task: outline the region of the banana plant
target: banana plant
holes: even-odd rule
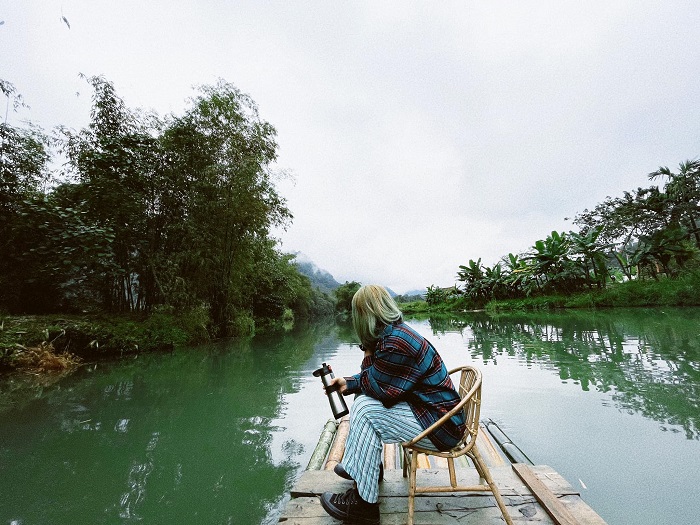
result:
[[[567,234],[554,231],[544,240],[538,240],[532,248],[532,252],[525,258],[533,265],[533,276],[541,288],[549,288],[556,293],[570,293],[580,289],[585,285],[585,275],[579,264],[571,256],[571,240]]]
[[[481,302],[488,297],[488,295],[484,272],[484,269],[481,263],[481,257],[476,261],[469,259],[468,265],[459,265],[458,280],[464,283],[464,293],[474,301]]]
[[[640,236],[638,248],[632,260],[636,265],[650,267],[653,276],[656,277],[657,271],[654,267],[654,261],[660,265],[666,275],[671,276],[677,274],[677,268],[681,268],[697,253],[697,249],[688,242],[687,231],[681,226],[677,224],[668,228],[657,230],[650,235]],[[671,265],[672,260],[676,263],[677,267]]]
[[[533,247],[533,251],[527,259],[533,262],[535,273],[541,275],[551,281],[563,268],[568,252],[570,242],[564,232],[560,234],[553,230],[550,235],[543,240],[536,241]]]
[[[580,262],[583,267],[583,270],[590,287],[590,274],[593,273],[593,277],[595,284],[599,287],[604,287],[609,275],[607,252],[615,245],[611,243],[599,243],[598,239],[603,229],[602,225],[589,230],[585,234],[569,232],[568,236],[571,241],[571,248],[574,254],[581,256]]]
[[[483,290],[488,299],[495,298],[500,299],[506,297],[505,274],[504,274],[500,263],[496,263],[492,268],[484,267]]]
[[[509,254],[502,258],[505,273],[504,280],[506,286],[512,296],[529,295],[538,288],[538,284],[533,275],[533,266],[529,264],[527,259],[509,252]]]
[[[617,249],[612,251],[613,255],[617,261],[620,268],[627,279],[630,280],[633,278],[633,270],[636,265],[631,261],[631,257],[632,253],[627,247],[622,247],[621,249]]]

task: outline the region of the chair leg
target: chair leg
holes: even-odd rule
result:
[[[411,451],[410,466],[408,501],[408,510],[407,525],[413,525],[415,501],[416,487],[416,481],[417,461],[418,451]]]
[[[507,525],[513,525],[513,521],[508,512],[507,508],[498,488],[491,475],[489,470],[486,466],[475,444],[472,448],[471,452],[477,469],[480,475],[485,479],[493,494],[499,508]]]
[[[456,475],[455,470],[454,463],[454,459],[450,457],[451,458],[447,458],[448,468],[451,486],[453,488],[457,487]]]

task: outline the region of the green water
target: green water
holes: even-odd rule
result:
[[[275,524],[291,485],[305,467],[330,411],[319,380],[310,373],[326,360],[339,374],[349,374],[357,370],[362,355],[346,327],[318,326],[285,335],[142,356],[117,362],[89,364],[72,376],[49,386],[18,389],[19,382],[0,381],[3,408],[0,414],[0,524]],[[580,490],[583,498],[611,524],[694,523],[700,483],[700,309],[649,309],[490,317],[483,314],[408,322],[434,342],[450,367],[465,363],[477,364],[484,373],[483,417],[493,418],[535,463],[551,465]]]

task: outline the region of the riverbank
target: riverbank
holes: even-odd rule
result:
[[[145,351],[167,351],[181,345],[202,343],[210,340],[206,326],[207,318],[205,313],[191,312],[185,315],[179,315],[166,311],[156,311],[147,316],[125,315],[48,315],[0,316],[0,371],[10,371],[19,369],[56,370],[73,367],[81,361]]]
[[[437,313],[444,312],[460,312],[481,309],[491,312],[589,308],[671,306],[700,306],[700,272],[693,272],[676,279],[638,280],[612,284],[603,289],[568,295],[550,295],[498,300],[494,299],[484,304],[476,304],[466,298],[458,296],[437,304],[431,305],[424,301],[400,304],[402,311],[406,314]]]

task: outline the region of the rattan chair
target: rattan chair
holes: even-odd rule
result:
[[[506,523],[512,525],[513,523],[498,489],[476,446],[476,440],[479,429],[482,377],[480,370],[470,366],[463,366],[450,370],[449,375],[460,372],[458,392],[462,400],[457,406],[434,424],[409,441],[402,443],[404,459],[403,466],[403,477],[409,477],[408,525],[413,525],[416,493],[429,493],[475,491],[490,491],[493,495]],[[417,443],[460,410],[463,410],[466,418],[466,430],[459,444],[450,450],[439,452],[420,447]],[[447,459],[450,482],[450,486],[429,486],[417,487],[416,478],[419,454],[433,455]],[[486,481],[487,485],[460,486],[457,482],[454,459],[465,455],[470,458],[482,480]]]

